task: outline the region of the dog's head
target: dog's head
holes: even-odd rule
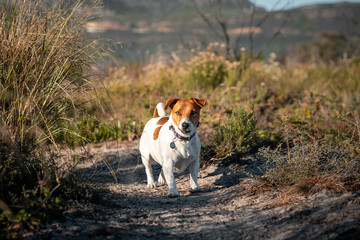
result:
[[[200,99],[193,98],[189,99],[170,99],[166,101],[165,111],[169,107],[171,110],[171,118],[175,126],[179,130],[184,134],[190,134],[195,130],[198,125],[200,116],[200,111],[206,104],[206,99]]]

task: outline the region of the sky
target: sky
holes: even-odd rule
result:
[[[306,5],[315,4],[329,3],[342,2],[346,1],[347,2],[356,2],[360,3],[360,0],[249,0],[259,6],[266,8],[268,10],[276,10],[287,9]]]

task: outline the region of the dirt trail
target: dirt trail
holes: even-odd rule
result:
[[[308,239],[359,239],[360,233],[360,193],[347,193],[337,194],[325,192],[309,197],[302,197],[296,204],[273,207],[274,200],[281,193],[273,192],[254,197],[241,196],[241,185],[244,175],[231,171],[228,166],[211,166],[205,170],[201,170],[199,174],[199,184],[205,191],[198,193],[189,193],[189,178],[187,173],[176,174],[177,184],[181,198],[167,198],[167,186],[160,186],[155,189],[146,189],[146,177],[144,168],[140,161],[138,150],[134,146],[123,149],[104,150],[103,156],[116,172],[118,183],[116,183],[103,161],[99,160],[82,164],[77,173],[82,176],[93,186],[101,190],[86,200],[68,202],[69,207],[65,213],[65,217],[41,228],[37,234],[27,236],[28,239],[140,239],[148,238],[153,239]],[[247,166],[247,171],[254,171],[259,163],[254,155],[243,159]],[[160,166],[153,165],[155,177],[160,173]]]

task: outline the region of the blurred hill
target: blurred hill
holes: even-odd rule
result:
[[[187,0],[170,0],[172,1],[164,0],[105,0],[103,1],[105,9],[110,9],[119,14],[134,14],[134,13],[157,16],[161,17],[163,15],[169,13],[176,13],[182,11],[187,11],[193,9],[193,5],[191,1]],[[227,0],[223,1],[224,8],[232,8],[235,6],[239,6],[248,8],[256,6],[247,0]],[[209,5],[209,0],[196,0],[196,3],[201,7],[207,8]]]
[[[191,0],[174,0],[170,1],[164,0],[103,0],[104,7],[99,11],[99,17],[88,23],[87,30],[91,36],[111,39],[115,42],[122,42],[122,46],[115,49],[115,56],[135,61],[144,56],[145,52],[152,53],[162,50],[162,54],[180,48],[187,50],[199,46],[204,46],[210,42],[219,40],[206,24],[197,12]],[[360,36],[360,3],[349,3],[345,2],[332,4],[320,4],[312,5],[280,11],[270,12],[258,7],[246,0],[224,0],[221,9],[226,22],[229,35],[233,43],[237,42],[239,47],[249,48],[252,43],[255,53],[261,53],[265,56],[272,52],[278,53],[291,46],[308,42],[317,38],[320,33],[326,33],[349,37]],[[209,0],[196,0],[197,5],[211,20],[214,9]],[[252,39],[248,36],[252,35]]]

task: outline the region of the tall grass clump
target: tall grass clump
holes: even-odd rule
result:
[[[44,197],[50,195],[62,185],[62,177],[55,161],[62,144],[54,139],[58,133],[70,131],[61,127],[73,121],[79,113],[81,103],[77,102],[75,96],[84,89],[87,82],[84,72],[86,65],[92,58],[92,43],[84,40],[83,35],[84,24],[91,15],[91,7],[80,0],[68,4],[64,2],[42,1],[14,1],[2,1],[0,12],[0,120],[1,124],[0,133],[0,199],[4,202],[0,206],[3,214],[7,214],[6,208],[15,211],[19,208],[29,208],[29,212],[35,209],[38,215],[39,209],[52,197]],[[40,207],[35,204],[23,205],[29,195],[25,192],[34,190],[40,199],[42,195],[47,201],[40,200]]]

